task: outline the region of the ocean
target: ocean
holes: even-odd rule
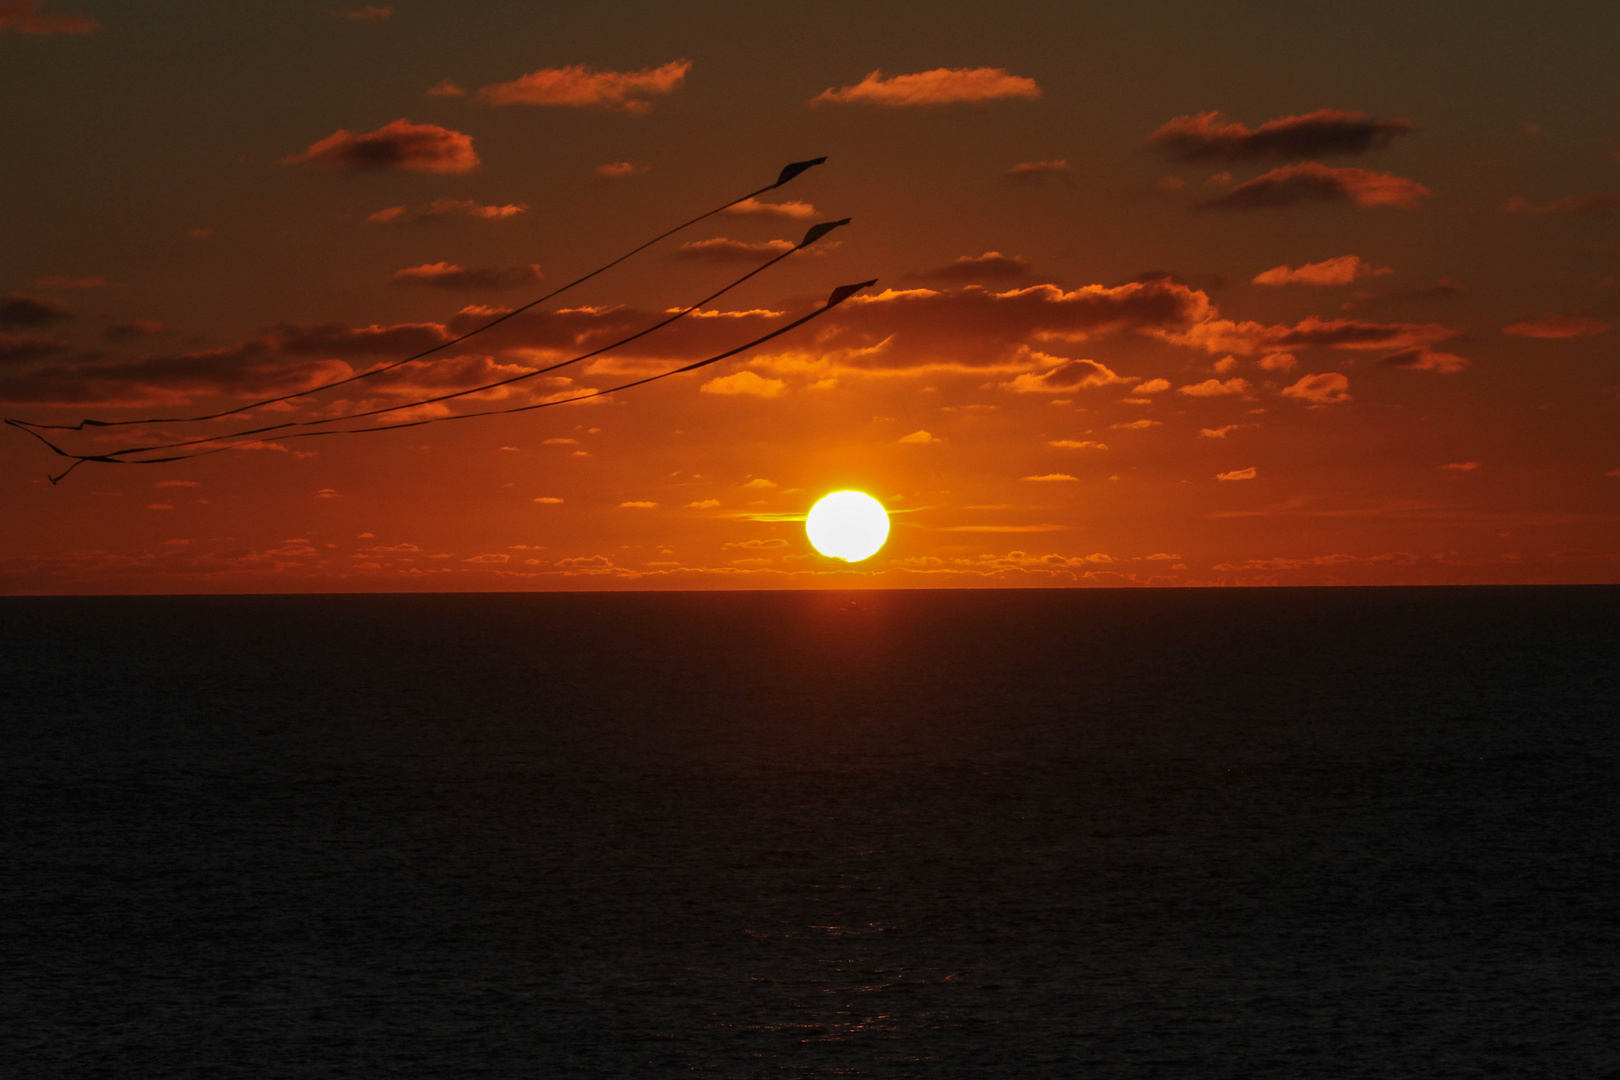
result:
[[[0,1058],[17,1078],[535,1077],[1320,1078],[1620,1076],[1620,587],[32,598],[0,598]]]

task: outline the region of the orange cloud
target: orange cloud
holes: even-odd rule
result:
[[[440,262],[398,270],[393,276],[396,283],[425,285],[448,290],[493,290],[517,288],[539,281],[544,277],[537,264],[500,269],[488,268],[467,268],[445,262]]]
[[[1512,336],[1545,339],[1565,339],[1600,334],[1610,329],[1610,324],[1578,313],[1567,314],[1551,313],[1537,319],[1527,320],[1504,327],[1502,333]]]
[[[1567,196],[1546,204],[1536,205],[1521,197],[1512,198],[1500,208],[1503,212],[1534,215],[1557,213],[1599,213],[1620,207],[1620,196],[1607,193],[1595,193],[1584,196]]]
[[[732,374],[711,379],[700,386],[701,392],[711,394],[733,396],[752,396],[768,398],[778,397],[786,390],[786,384],[782,380],[762,377],[752,371],[742,370]]]
[[[1209,379],[1199,383],[1180,387],[1177,392],[1184,395],[1196,397],[1208,397],[1242,395],[1248,393],[1250,386],[1244,378],[1233,378],[1224,381]]]
[[[1006,180],[1037,186],[1043,184],[1049,179],[1066,177],[1072,173],[1072,169],[1065,159],[1017,163],[1004,174]]]
[[[829,89],[809,100],[812,106],[824,104],[862,104],[886,107],[912,107],[985,102],[1012,99],[1038,100],[1043,94],[1033,79],[1011,75],[1002,68],[940,68],[918,73],[886,77],[879,71],[873,71],[860,83],[836,89]]]
[[[604,109],[636,116],[646,115],[651,109],[650,98],[670,95],[681,87],[692,63],[684,59],[634,72],[619,72],[598,70],[582,65],[536,70],[514,81],[483,87],[478,93],[479,99],[490,105],[524,105]]]
[[[1020,478],[1024,481],[1031,482],[1069,482],[1079,479],[1071,475],[1059,473],[1052,473],[1051,474],[1035,475],[1027,476]]]
[[[73,34],[89,34],[101,29],[101,24],[93,17],[77,15],[49,15],[40,13],[41,0],[0,0],[0,31],[15,30],[22,33],[36,35]]]
[[[1330,372],[1316,375],[1307,375],[1281,391],[1282,395],[1313,404],[1332,404],[1349,402],[1352,398],[1348,391],[1349,380],[1340,373]]]
[[[369,133],[358,135],[344,128],[308,147],[304,152],[282,159],[281,164],[305,164],[340,171],[369,171],[398,170],[445,174],[468,173],[482,165],[469,136],[434,124],[416,124],[402,118]]]
[[[421,222],[441,219],[453,216],[462,216],[489,221],[507,220],[527,211],[529,207],[524,202],[501,205],[485,205],[472,200],[441,198],[412,208],[401,206],[390,207],[372,214],[366,218],[367,223],[384,224],[403,222]]]
[[[1361,278],[1391,274],[1393,270],[1368,264],[1355,255],[1346,255],[1303,265],[1296,269],[1281,265],[1258,274],[1251,280],[1254,284],[1277,286],[1296,284],[1323,286],[1335,286],[1344,285]]]
[[[1444,464],[1438,467],[1444,471],[1455,471],[1470,472],[1479,469],[1479,462],[1475,461],[1461,462]]]
[[[1456,374],[1465,370],[1472,364],[1469,360],[1454,354],[1432,350],[1424,345],[1397,351],[1379,361],[1380,365],[1410,369],[1431,371],[1441,374]]]
[[[1280,167],[1236,187],[1221,196],[1197,205],[1205,209],[1249,209],[1278,208],[1310,203],[1348,203],[1360,208],[1387,206],[1403,209],[1415,209],[1420,199],[1432,194],[1425,186],[1408,178],[1356,168],[1332,168],[1316,162],[1305,162],[1300,164]]]
[[[1279,350],[1308,347],[1327,347],[1351,350],[1411,347],[1430,344],[1458,336],[1459,331],[1438,324],[1379,323],[1345,319],[1326,319],[1310,316],[1291,327],[1211,318],[1197,323],[1186,332],[1161,334],[1176,343],[1203,348],[1212,353],[1275,353],[1278,358],[1272,361],[1271,369],[1286,369],[1293,364],[1282,362]]]
[[[924,271],[913,272],[905,276],[904,281],[926,284],[951,285],[983,281],[1000,282],[1027,279],[1031,272],[1030,264],[1022,256],[1005,256],[995,250],[976,256],[962,256],[943,266]]]
[[[739,241],[723,237],[716,237],[710,239],[682,244],[674,254],[678,258],[717,263],[751,262],[792,250],[795,245],[790,241],[778,239],[754,243]]]
[[[754,198],[749,198],[724,209],[728,215],[791,219],[807,219],[816,215],[815,206],[801,201],[792,201],[781,203],[764,202]]]
[[[641,174],[647,172],[651,166],[646,163],[622,161],[603,164],[596,167],[592,170],[596,176],[606,179],[619,179]]]
[[[1277,118],[1252,129],[1239,122],[1225,122],[1219,111],[1175,117],[1152,134],[1146,142],[1163,150],[1170,158],[1184,161],[1303,157],[1330,154],[1357,154],[1385,146],[1396,136],[1413,130],[1410,122],[1402,119],[1386,120],[1370,119],[1365,112],[1321,109],[1311,113]]]
[[[1248,468],[1219,473],[1214,477],[1219,481],[1237,481],[1253,479],[1257,476],[1257,467]]]
[[[1044,372],[1022,374],[1001,386],[1019,393],[1061,393],[1118,384],[1128,384],[1137,380],[1120,376],[1106,366],[1094,360],[1084,359],[1064,360],[1035,353],[1041,360],[1061,360],[1058,365]]]

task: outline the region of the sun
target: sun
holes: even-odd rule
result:
[[[811,509],[806,520],[806,532],[811,543],[821,554],[851,562],[859,562],[871,556],[881,549],[889,533],[888,514],[877,500],[862,492],[847,490],[832,493],[819,500]]]

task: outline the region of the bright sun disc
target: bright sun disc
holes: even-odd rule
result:
[[[851,562],[861,561],[876,553],[883,545],[889,532],[888,516],[879,501],[862,492],[850,490],[832,493],[819,500],[810,511],[806,520],[806,529],[810,542],[821,554]]]

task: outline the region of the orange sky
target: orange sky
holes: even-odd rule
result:
[[[827,154],[828,162],[735,212],[714,216],[535,311],[387,375],[225,420],[69,433],[61,441],[81,454],[393,405],[522,373],[629,334],[717,289],[832,218],[854,222],[672,327],[560,373],[429,409],[450,412],[528,404],[664,370],[737,346],[817,307],[837,284],[880,281],[802,330],[709,368],[589,403],[387,433],[263,443],[186,462],[138,467],[89,463],[53,487],[64,461],[14,427],[0,438],[0,592],[31,593],[1050,585],[1426,584],[1620,581],[1620,77],[1610,55],[1620,10],[1598,5],[1294,5],[854,4],[602,4],[567,13],[524,2],[270,6],[0,1],[0,132],[7,147],[0,238],[0,416],[43,422],[197,415],[324,384],[446,340],[584,273],[678,222],[772,181],[786,162]],[[801,519],[817,496],[847,486],[873,493],[894,515],[889,545],[855,568],[816,555]]]

